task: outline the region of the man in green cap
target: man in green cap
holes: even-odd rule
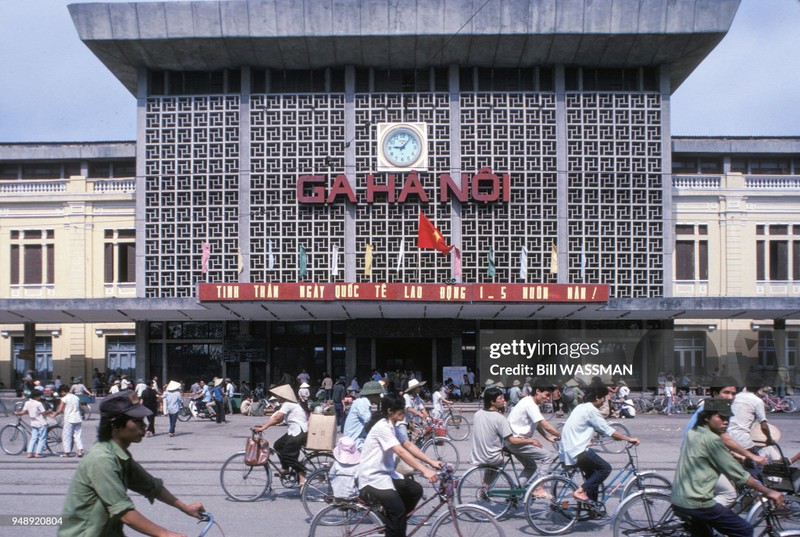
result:
[[[98,441],[81,461],[71,482],[63,512],[63,524],[58,531],[58,537],[82,537],[89,536],[122,537],[124,524],[145,535],[180,536],[152,522],[138,511],[126,491],[131,490],[142,495],[152,503],[156,499],[181,511],[190,516],[200,519],[205,509],[200,502],[187,505],[176,498],[164,487],[162,481],[153,477],[134,461],[128,449],[132,443],[139,443],[145,435],[145,426],[143,418],[150,415],[151,411],[140,404],[140,400],[132,390],[124,390],[106,398],[100,406],[101,417],[98,432]]]
[[[379,405],[381,398],[384,393],[383,385],[376,381],[366,382],[360,392],[360,395],[352,404],[345,420],[344,429],[344,436],[352,438],[355,442],[357,447],[360,451],[367,434],[365,427],[372,417],[372,405]]]
[[[714,487],[720,474],[725,474],[735,485],[753,488],[780,507],[784,502],[783,496],[778,492],[769,489],[753,478],[729,453],[720,437],[727,429],[731,415],[731,400],[713,398],[705,401],[703,411],[698,415],[696,423],[686,436],[679,457],[672,488],[672,503],[675,513],[690,520],[691,534],[696,537],[711,537],[714,530],[730,537],[752,537],[753,527],[729,508],[714,502]]]

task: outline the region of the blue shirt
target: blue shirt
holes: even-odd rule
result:
[[[362,449],[364,441],[367,435],[365,426],[372,416],[371,403],[366,397],[360,397],[353,402],[350,408],[345,422],[344,431],[344,435],[354,440],[359,451]]]

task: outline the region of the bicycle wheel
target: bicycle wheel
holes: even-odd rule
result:
[[[798,409],[796,402],[792,399],[790,398],[788,398],[783,400],[786,404],[786,409],[785,411],[789,413],[793,413],[797,411]]]
[[[429,537],[504,537],[505,533],[498,522],[493,518],[491,513],[480,507],[473,505],[459,505],[450,510],[446,511],[436,519],[429,533]]]
[[[178,420],[182,422],[187,422],[193,417],[189,408],[185,406],[181,406],[181,407],[178,413]]]
[[[456,492],[457,503],[477,505],[488,510],[496,520],[505,515],[518,495],[510,477],[502,468],[482,465],[473,467],[464,474],[459,481]]]
[[[236,501],[254,501],[262,496],[269,490],[271,483],[271,475],[269,471],[269,466],[249,466],[244,464],[244,452],[239,452],[227,459],[220,471],[220,483],[227,496]]]
[[[311,452],[300,462],[305,466],[309,474],[318,470],[330,468],[334,461],[335,460],[331,452]]]
[[[454,472],[458,470],[460,459],[458,451],[454,444],[449,439],[442,437],[435,437],[429,440],[423,445],[422,450],[427,456],[435,460],[442,461],[448,463],[454,467]]]
[[[617,509],[612,522],[613,533],[614,537],[633,536],[647,536],[668,535],[676,537],[690,537],[689,530],[685,529],[683,521],[674,515],[671,504],[671,495],[656,491],[647,490],[635,494],[625,499]]]
[[[783,507],[775,512],[773,520],[778,531],[800,531],[800,499],[796,496],[784,496],[785,503]],[[754,535],[760,535],[766,528],[766,524],[763,499],[757,499],[755,504],[748,513],[746,520],[754,527]]]
[[[453,413],[447,417],[444,423],[445,430],[448,437],[453,440],[458,441],[466,439],[469,435],[471,426],[468,420],[462,415],[458,413]]]
[[[604,451],[611,453],[621,453],[625,451],[625,442],[618,441],[609,436],[605,436],[601,435],[598,442]],[[608,425],[612,427],[617,432],[630,437],[630,432],[626,426],[618,422],[610,422]]]
[[[634,493],[647,489],[654,489],[671,495],[671,482],[666,478],[654,471],[641,471],[638,478],[635,476],[628,480],[622,491],[622,500]]]
[[[371,510],[356,504],[346,504],[344,505],[331,505],[316,514],[312,520],[309,532],[309,537],[349,537],[355,535],[378,535],[384,524],[376,513]]]
[[[8,424],[0,430],[0,446],[6,454],[13,455],[17,455],[21,453],[26,449],[28,441],[27,433],[22,428],[12,424]]]
[[[331,504],[333,497],[333,492],[328,473],[328,468],[322,468],[313,472],[307,476],[306,481],[301,493],[301,501],[306,512],[312,519],[321,510]]]
[[[92,415],[92,409],[90,404],[81,404],[80,406],[80,410],[81,416],[84,421],[86,420],[90,420]]]
[[[578,485],[568,478],[560,476],[548,476],[537,480],[528,487],[524,500],[526,517],[530,525],[541,534],[554,535],[566,532],[577,522],[578,509],[578,502],[573,497],[574,492],[578,489]],[[542,491],[536,496],[533,491]]]
[[[540,407],[540,410],[545,420],[550,421],[555,415],[555,407],[552,401],[548,400],[543,403]]]
[[[48,452],[59,455],[63,453],[63,443],[62,441],[63,429],[61,425],[56,425],[48,428],[45,447]]]

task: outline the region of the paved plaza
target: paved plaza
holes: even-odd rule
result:
[[[275,479],[273,493],[253,503],[237,503],[225,498],[219,483],[219,470],[228,456],[242,449],[250,427],[263,421],[259,418],[237,415],[231,417],[228,424],[218,425],[208,421],[193,420],[178,424],[177,436],[170,438],[166,433],[167,419],[159,417],[156,423],[157,435],[146,439],[131,449],[135,459],[154,475],[163,479],[167,487],[178,497],[186,502],[199,501],[216,517],[226,536],[303,536],[308,534],[309,520],[301,505],[298,491],[283,489]],[[55,527],[11,527],[11,515],[60,516],[69,483],[79,460],[51,456],[38,460],[26,459],[23,455],[11,456],[0,453],[0,537],[53,536]],[[682,429],[688,417],[684,415],[665,416],[643,415],[624,423],[643,441],[638,451],[640,468],[656,470],[671,479],[673,473]],[[179,512],[158,502],[153,507],[142,497],[134,496],[134,501],[145,515],[167,528],[194,536],[200,531],[193,521]],[[788,455],[800,451],[800,432],[796,415],[769,415],[770,419],[783,433],[781,444]],[[523,511],[519,510],[501,522],[508,536],[537,535],[526,523]],[[578,524],[572,535],[610,536],[608,519]],[[96,415],[84,425],[83,439],[87,446],[95,442],[98,420]],[[624,454],[603,454],[616,470],[624,464]],[[272,442],[286,431],[282,426],[268,429],[266,436]],[[469,457],[470,441],[457,442],[463,462]],[[0,424],[13,423],[14,419],[0,415]],[[617,501],[612,499],[609,510],[616,509]],[[217,529],[209,535],[219,536]],[[128,529],[127,535],[138,535]]]

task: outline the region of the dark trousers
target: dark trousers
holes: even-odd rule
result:
[[[336,423],[337,427],[340,427],[341,432],[343,432],[345,419],[343,402],[339,401],[340,402],[334,402],[334,407],[336,419]]]
[[[287,433],[274,442],[273,446],[279,457],[283,469],[286,470],[293,468],[298,472],[305,473],[306,469],[299,461],[299,456],[302,446],[305,445],[307,438],[307,433],[303,432],[296,436],[291,436]]]
[[[175,414],[169,414],[169,432],[170,434],[174,434],[177,421],[178,421],[178,413],[173,413]]]
[[[215,418],[217,423],[222,423],[225,419],[225,408],[224,401],[215,401],[214,409],[216,412]]]
[[[384,507],[384,516],[386,520],[385,537],[406,537],[407,514],[415,508],[423,494],[422,486],[409,477],[405,479],[393,479],[394,489],[379,489],[369,486],[364,487],[360,492],[363,497],[369,501],[376,501]]]
[[[154,413],[148,417],[147,433],[148,432],[149,432],[154,435],[155,433],[155,426],[156,412],[152,412]]]
[[[730,509],[716,503],[714,507],[703,509],[687,509],[673,505],[674,512],[683,518],[689,518],[690,529],[692,537],[711,537],[713,533],[712,529],[723,535],[730,537],[752,537],[754,533],[752,527],[742,518],[737,515]]]
[[[590,449],[588,449],[577,457],[577,465],[584,477],[583,489],[592,500],[597,501],[597,493],[599,487],[611,473],[612,469],[610,465],[595,452]]]

